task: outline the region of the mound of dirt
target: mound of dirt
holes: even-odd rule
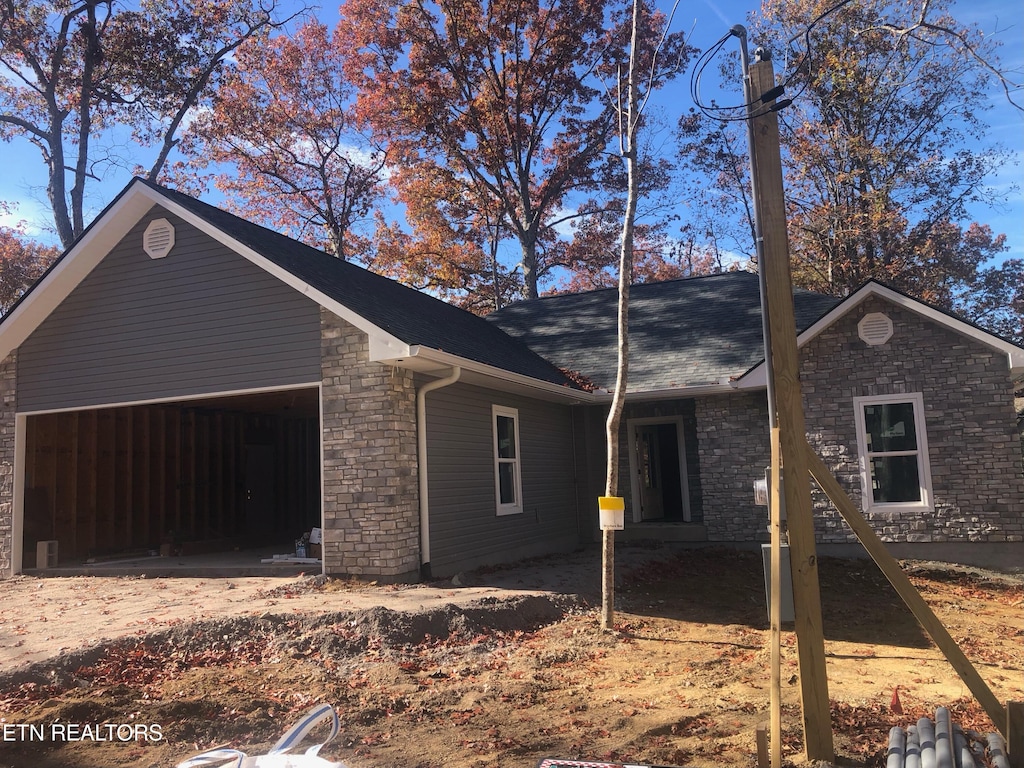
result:
[[[544,756],[706,768],[748,768],[754,763],[755,731],[768,717],[768,649],[761,559],[756,553],[690,550],[622,557],[615,631],[601,631],[596,611],[580,595],[592,595],[600,556],[582,556],[578,591],[564,560],[552,561],[548,581],[561,591],[526,594],[529,580],[546,572],[543,561],[516,572],[466,575],[464,583],[487,581],[492,592],[470,601],[450,584],[402,590],[305,580],[265,586],[276,606],[239,600],[237,613],[171,624],[59,655],[0,675],[0,720],[16,737],[2,743],[0,766],[101,768],[171,766],[193,753],[225,743],[258,754],[317,702],[330,702],[341,718],[342,733],[322,754],[354,768],[532,768]],[[841,765],[867,768],[884,767],[887,732],[948,706],[962,726],[986,733],[994,727],[870,561],[822,560],[820,570],[833,731]],[[1002,702],[1024,698],[1024,632],[1020,624],[1024,579],[911,563],[912,580]],[[802,764],[798,671],[794,634],[786,631],[783,650],[783,720],[786,764]],[[68,729],[119,725],[137,728],[133,739],[68,738]],[[355,610],[323,610],[352,599],[354,588],[373,605]]]
[[[83,677],[94,676],[95,669],[110,659],[121,657],[132,659],[138,674],[138,659],[143,656],[177,660],[181,666],[200,664],[224,656],[268,657],[278,655],[305,657],[314,653],[332,657],[355,656],[370,648],[395,650],[439,640],[463,642],[483,633],[528,632],[561,619],[569,612],[583,610],[584,602],[572,595],[530,595],[505,598],[485,598],[465,606],[451,604],[419,612],[397,611],[380,606],[360,611],[231,617],[180,624],[163,630],[104,643],[0,673],[0,691],[42,685],[51,694],[79,686]]]

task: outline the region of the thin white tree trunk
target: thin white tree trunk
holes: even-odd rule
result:
[[[605,496],[614,497],[619,495],[619,465],[620,461],[619,440],[620,425],[627,387],[629,346],[628,329],[629,290],[632,279],[634,230],[637,206],[638,182],[636,137],[639,120],[639,90],[637,84],[637,56],[640,13],[640,0],[634,0],[633,8],[628,79],[624,124],[620,131],[620,150],[627,165],[627,198],[620,243],[618,314],[618,353],[615,390],[606,425],[607,455],[608,460],[606,478]],[[602,629],[611,629],[614,623],[614,530],[604,529],[603,535],[602,604],[601,625]],[[624,106],[619,103],[620,115]]]

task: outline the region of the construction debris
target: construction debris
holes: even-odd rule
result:
[[[887,755],[886,768],[1010,768],[1004,738],[996,732],[984,737],[973,731],[965,731],[951,721],[949,709],[945,707],[937,707],[934,721],[923,717],[905,730],[897,726],[890,729]]]

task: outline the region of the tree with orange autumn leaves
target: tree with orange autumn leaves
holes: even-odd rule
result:
[[[779,57],[791,40],[801,48],[788,54],[791,66],[780,74],[792,103],[780,112],[793,277],[800,286],[839,297],[873,278],[945,309],[958,311],[1009,337],[1023,340],[1024,263],[1017,259],[998,264],[1006,239],[984,224],[970,221],[968,205],[999,203],[988,182],[994,170],[1007,161],[1007,153],[987,140],[982,95],[993,78],[996,46],[976,29],[957,23],[943,0],[897,3],[884,0],[838,3],[831,0],[765,0],[751,37]],[[718,227],[730,215],[736,227],[728,234],[752,251],[747,170],[741,122],[719,122],[693,112],[680,121],[683,161],[713,185],[698,184],[699,209],[715,213]]]
[[[60,253],[56,248],[42,245],[25,236],[19,229],[0,225],[0,315],[4,315],[20,298],[32,283],[39,278]],[[0,204],[0,214],[6,210],[6,206]]]
[[[397,198],[405,207],[412,230],[409,234],[391,229],[383,239],[392,264],[417,275],[437,274],[440,260],[465,286],[489,282],[495,307],[509,300],[508,290],[518,288],[522,298],[536,298],[555,267],[572,269],[580,254],[570,255],[562,233],[587,216],[623,208],[614,198],[624,190],[624,174],[609,144],[617,131],[607,89],[615,87],[614,67],[626,60],[627,27],[621,8],[605,2],[505,0],[392,1],[347,0],[340,9],[350,57],[350,79],[359,85],[358,112],[379,135],[388,136],[390,160],[402,169],[392,178]],[[511,271],[497,263],[498,244],[510,239],[518,244],[518,266]],[[666,40],[663,60],[683,64],[687,54],[681,35]],[[606,266],[615,261],[614,251],[591,248],[589,258]],[[453,246],[464,255],[461,260],[444,258],[438,248]],[[678,72],[678,66],[660,71],[658,84]]]
[[[225,76],[212,101],[211,108],[197,117],[184,146],[190,160],[175,167],[175,173],[187,178],[202,174],[203,169],[212,166],[218,169],[212,176],[213,184],[227,196],[227,206],[241,215],[284,232],[343,259],[369,260],[372,252],[368,235],[373,209],[383,191],[386,155],[382,148],[373,144],[356,126],[352,113],[354,90],[343,74],[344,52],[328,28],[317,20],[308,20],[291,35],[282,35],[240,47],[234,66]]]

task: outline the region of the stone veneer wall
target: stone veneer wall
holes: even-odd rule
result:
[[[767,507],[760,507],[754,504],[754,481],[763,475],[765,467],[770,463],[770,444],[768,432],[766,395],[763,391],[754,393],[735,393],[697,399],[696,404],[697,438],[699,450],[704,522],[709,541],[747,542],[769,540]]]
[[[884,541],[915,543],[974,542],[1024,542],[1024,475],[1016,432],[1011,383],[1005,355],[882,299],[869,298],[804,347],[801,357],[801,379],[809,440],[859,506],[862,499],[853,397],[922,392],[935,507],[928,513],[872,512],[865,515]],[[856,541],[822,493],[815,493],[817,540],[831,544]],[[869,346],[858,338],[857,323],[869,312],[884,312],[894,324],[894,336],[883,345]]]
[[[14,528],[13,524],[14,502],[15,425],[16,403],[16,352],[12,352],[0,365],[0,579],[12,575],[14,540]]]
[[[1013,407],[1012,388],[1005,356],[914,313],[873,297],[834,324],[801,349],[801,382],[808,439],[860,509],[862,494],[853,397],[921,392],[923,396],[934,500],[931,512],[873,512],[864,514],[884,541],[905,543],[1024,542],[1024,475]],[[747,542],[768,540],[766,508],[754,505],[752,484],[770,461],[764,393],[737,393],[697,399],[697,426],[705,523],[710,541]],[[819,543],[850,544],[857,540],[826,497],[813,483],[816,537]],[[858,338],[857,322],[869,312],[885,312],[894,322],[894,335],[885,345],[869,346]]]
[[[326,310],[321,310],[321,353],[323,416],[323,449],[324,561],[326,573],[366,576],[397,580],[419,573],[419,524],[417,475],[415,389],[411,373],[368,361],[368,336]]]

